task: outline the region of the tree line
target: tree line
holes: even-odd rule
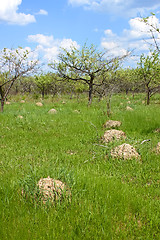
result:
[[[131,52],[128,52],[124,55],[115,57],[109,55],[109,52],[99,50],[93,45],[87,46],[86,42],[79,50],[72,45],[70,50],[60,49],[57,61],[48,63],[50,71],[46,72],[42,72],[42,66],[40,66],[39,61],[33,58],[33,52],[19,47],[16,49],[8,49],[4,48],[0,53],[0,65],[1,69],[0,74],[0,90],[1,112],[3,112],[4,104],[8,94],[25,94],[40,93],[43,99],[48,94],[54,95],[59,94],[77,94],[87,92],[88,94],[88,104],[91,104],[93,96],[104,97],[108,98],[108,104],[109,104],[112,93],[126,92],[126,94],[131,91],[134,97],[134,92],[146,92],[146,103],[149,104],[151,96],[160,90],[160,52],[158,43],[155,34],[160,32],[160,30],[151,24],[150,25],[150,31],[154,46],[150,47],[150,51],[149,55],[141,54],[135,68],[123,68],[122,65],[123,61],[130,56]],[[143,22],[148,25],[147,17],[142,20]]]

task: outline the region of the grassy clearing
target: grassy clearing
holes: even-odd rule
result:
[[[103,125],[107,119],[105,101],[94,100],[92,106],[88,108],[85,99],[56,99],[52,102],[48,99],[44,100],[44,107],[37,107],[34,102],[29,100],[24,103],[12,99],[12,105],[6,105],[4,113],[0,115],[0,216],[0,239],[8,240],[29,239],[33,240],[62,239],[133,239],[160,239],[160,195],[159,191],[160,185],[160,156],[153,151],[160,138],[160,133],[154,133],[155,128],[160,128],[160,112],[158,94],[149,106],[143,106],[141,98],[137,95],[134,100],[119,95],[112,98],[112,119],[122,121],[121,129],[127,134],[126,142],[134,145],[143,158],[141,162],[132,160],[126,161],[110,158],[110,150],[118,143],[108,144],[108,148],[102,147],[101,138],[104,132]],[[58,203],[53,206],[44,206],[40,204],[32,197],[36,184],[41,177],[48,176],[65,182],[72,188],[72,200],[70,204],[65,201],[60,204]],[[21,193],[22,188],[27,189],[29,196],[26,200]],[[54,107],[59,113],[49,116],[48,111]],[[135,110],[131,112],[125,110],[129,100],[132,102],[128,105]],[[151,141],[141,144],[144,139],[150,139]],[[24,119],[17,118],[20,114]]]

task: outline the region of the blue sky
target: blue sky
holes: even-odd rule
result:
[[[148,51],[148,46],[143,39],[151,37],[147,32],[148,28],[140,22],[141,17],[149,16],[151,11],[152,12],[156,13],[156,17],[150,17],[149,21],[159,27],[160,25],[160,0],[77,0],[0,0],[0,28],[1,32],[0,45],[0,49],[5,47],[10,48],[15,48],[19,46],[35,49],[36,54],[42,56],[46,61],[50,61],[56,59],[60,46],[69,49],[71,45],[75,45],[79,49],[86,41],[88,44],[92,43],[101,49],[105,48],[110,51],[112,55],[122,55],[129,49],[135,49],[135,54],[146,51]]]

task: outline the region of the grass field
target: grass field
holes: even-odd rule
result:
[[[44,99],[42,108],[35,105],[36,100],[26,99],[25,103],[20,102],[20,97],[11,99],[11,105],[5,105],[4,113],[0,113],[0,240],[50,240],[91,239],[95,240],[140,239],[151,240],[160,239],[160,156],[155,153],[154,149],[160,140],[160,133],[154,131],[160,127],[160,102],[158,94],[152,101],[150,107],[142,104],[143,96],[136,95],[134,101],[130,95],[128,100],[125,95],[117,95],[112,98],[112,112],[111,119],[123,121],[120,129],[126,133],[127,137],[126,142],[134,146],[141,155],[141,161],[112,159],[110,155],[111,150],[118,142],[103,146],[102,137],[105,131],[103,125],[108,119],[106,112],[106,100],[99,101],[95,99],[90,107],[87,106],[87,99],[82,98],[78,100],[58,97],[52,100]],[[63,202],[45,206],[34,199],[34,190],[39,179],[48,176],[63,181],[71,188],[72,194],[71,204],[64,200]],[[28,193],[28,198],[23,197],[21,193],[23,187]],[[47,114],[51,108],[57,109],[57,114]],[[133,107],[134,111],[126,111],[126,105]],[[142,144],[140,143],[145,139],[151,140]],[[130,99],[131,104],[127,104]],[[22,120],[19,116],[23,116]]]

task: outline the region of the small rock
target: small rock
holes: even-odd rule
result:
[[[25,100],[22,100],[19,102],[24,103],[25,103]]]
[[[37,102],[36,105],[42,107],[43,105],[41,102]]]
[[[56,114],[57,112],[57,110],[55,109],[51,109],[47,112],[50,114]]]
[[[111,142],[115,140],[118,140],[126,138],[126,136],[124,132],[120,130],[112,129],[111,130],[107,130],[104,134],[104,140],[106,143]]]

